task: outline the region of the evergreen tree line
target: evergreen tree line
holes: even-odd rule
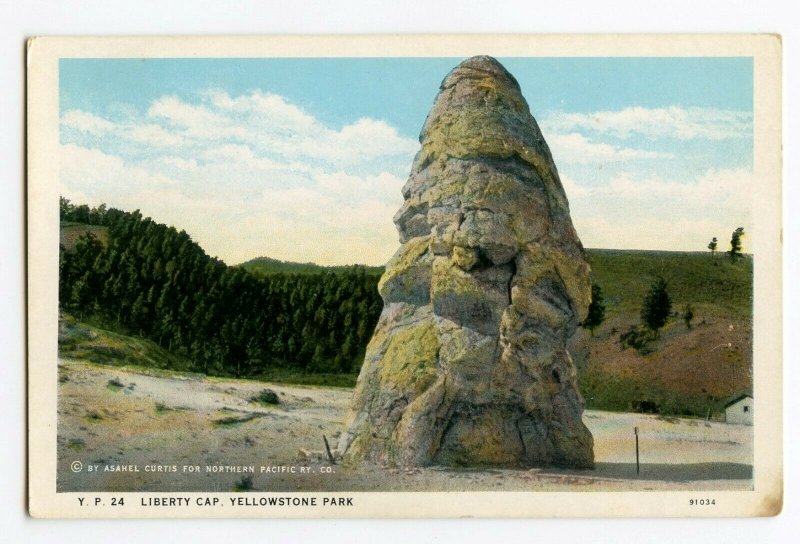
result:
[[[186,233],[142,217],[140,211],[126,212],[112,208],[77,206],[61,198],[61,221],[106,226],[110,232],[107,246],[87,231],[71,249],[60,248],[59,307],[81,319],[90,317],[116,329],[145,337],[190,360],[195,370],[213,375],[256,376],[278,367],[311,372],[349,373],[357,371],[383,305],[377,291],[378,276],[356,266],[347,272],[310,274],[276,274],[258,278],[238,267],[230,267],[206,254]]]

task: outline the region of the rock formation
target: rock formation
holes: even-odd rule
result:
[[[482,56],[465,60],[446,77],[420,135],[421,146],[403,190],[405,202],[394,218],[402,245],[387,265],[378,287],[385,306],[369,346],[354,395],[346,432],[340,437],[339,450],[349,464],[363,460],[400,466],[445,465],[556,466],[587,467],[593,466],[592,436],[581,420],[583,402],[577,388],[575,367],[565,346],[590,303],[589,268],[570,217],[567,199],[549,150],[515,79],[493,58]]]

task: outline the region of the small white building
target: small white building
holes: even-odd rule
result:
[[[753,398],[751,395],[743,394],[730,401],[725,407],[725,419],[726,423],[749,425],[753,425]]]

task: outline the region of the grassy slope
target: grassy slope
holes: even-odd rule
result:
[[[752,258],[745,257],[733,264],[725,255],[718,255],[712,260],[710,253],[607,250],[591,249],[587,252],[592,271],[592,279],[602,287],[607,307],[607,317],[640,311],[641,303],[652,282],[660,275],[666,280],[673,303],[673,311],[681,309],[688,302],[705,315],[750,319],[752,303]]]
[[[189,361],[160,347],[150,340],[122,334],[82,322],[69,315],[62,313],[59,317],[59,330],[58,341],[60,357],[87,360],[94,363],[116,366],[125,366],[129,365],[157,369],[169,369],[187,372],[191,366]]]
[[[59,356],[68,359],[78,359],[101,365],[137,368],[145,368],[153,370],[174,371],[185,373],[192,371],[191,362],[184,358],[168,351],[147,339],[126,335],[80,321],[69,315],[61,313],[59,320]],[[276,383],[286,383],[311,386],[355,387],[357,374],[312,374],[290,369],[275,369],[270,372],[254,379]]]

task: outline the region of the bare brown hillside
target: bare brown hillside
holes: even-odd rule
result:
[[[752,391],[752,325],[749,320],[708,317],[698,319],[690,330],[676,318],[660,334],[660,338],[650,346],[651,353],[643,354],[631,348],[623,349],[618,336],[637,321],[638,316],[630,315],[626,317],[614,317],[597,330],[592,338],[588,331],[579,331],[573,339],[573,350],[579,369],[579,383],[588,408],[615,410],[656,410],[660,413],[690,415],[702,417],[718,415],[723,411],[725,402],[736,394]]]

